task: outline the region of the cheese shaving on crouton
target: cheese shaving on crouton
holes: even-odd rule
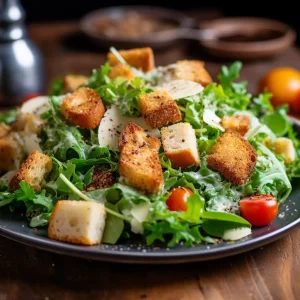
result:
[[[110,78],[113,79],[120,77],[121,77],[129,81],[130,80],[132,80],[135,76],[135,75],[129,66],[124,64],[118,64],[116,65],[111,67],[111,69],[109,75]]]
[[[92,129],[96,128],[99,124],[105,112],[105,109],[101,99],[97,93],[93,89],[89,88],[80,88],[74,92],[70,95],[65,97],[62,104],[61,111],[64,116],[69,122],[82,128]]]
[[[176,123],[181,121],[182,119],[181,113],[176,103],[173,99],[167,92],[162,90],[163,91],[157,91],[146,94],[140,95],[139,98],[140,111],[146,122],[153,128],[159,128],[166,125],[170,123]]]
[[[222,120],[221,121],[221,126],[226,129],[231,129],[235,131],[243,136],[249,131],[251,123],[251,120],[249,116],[241,114],[242,115],[227,116],[223,116]]]
[[[120,167],[119,165],[120,174],[124,179],[126,183],[134,187],[149,193],[157,193],[160,191],[163,184],[163,175],[161,165],[159,160],[158,151],[160,144],[159,140],[156,138],[147,136],[142,128],[131,122],[129,122],[126,126],[121,134],[119,141],[120,159]]]
[[[205,65],[203,61],[193,60],[179,60],[181,61],[177,61],[177,65],[175,71],[175,78],[180,79],[182,79],[194,81],[199,83],[203,86],[205,87],[206,86],[212,82],[212,78],[211,77],[207,71],[204,66]]]
[[[64,77],[63,85],[65,94],[66,93],[74,92],[77,89],[88,82],[88,77],[83,75],[73,74],[69,74]]]
[[[213,146],[209,155],[207,158],[207,163],[209,167],[216,170],[224,176],[228,180],[234,185],[241,185],[245,183],[256,164],[257,159],[257,155],[254,149],[248,141],[244,139],[241,135],[230,129],[226,129],[225,133],[219,138],[214,146]]]
[[[161,130],[162,142],[166,156],[169,158],[174,168],[183,168],[189,166],[193,164],[198,166],[200,164],[200,160],[198,152],[195,131],[189,123],[179,123],[167,127],[163,127]]]
[[[100,244],[105,227],[105,223],[106,213],[103,204],[90,201],[61,200],[57,202],[54,208],[49,222],[48,233],[49,238],[56,240],[77,244],[90,245]]]
[[[45,183],[45,178],[50,172],[52,168],[52,161],[50,157],[39,152],[35,150],[32,152],[22,164],[20,168],[14,176],[11,181],[9,185],[10,190],[15,190],[19,189],[19,182],[23,181],[27,182],[36,192],[40,191],[43,186],[46,182]]]
[[[119,53],[128,64],[138,69],[140,69],[146,72],[152,70],[154,67],[154,57],[152,49],[148,47],[144,48],[137,48],[126,50],[120,50],[118,51]],[[120,63],[113,53],[109,52],[107,56],[109,62],[112,66],[116,65]]]
[[[13,131],[21,132],[26,133],[39,134],[44,124],[44,121],[38,116],[32,114],[26,113],[19,113],[15,122],[11,124],[11,127]]]

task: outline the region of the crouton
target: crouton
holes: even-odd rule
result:
[[[15,122],[11,124],[11,127],[13,131],[21,132],[22,131],[26,133],[28,133],[39,134],[44,124],[44,121],[39,117],[32,114],[24,113],[26,114],[20,113],[19,113]]]
[[[161,132],[162,142],[165,154],[170,160],[173,168],[183,168],[189,166],[193,164],[197,166],[200,164],[200,160],[198,152],[195,131],[189,123],[179,123],[166,127],[162,127]]]
[[[121,134],[119,143],[120,149],[120,163],[119,168],[120,174],[126,183],[134,187],[151,194],[157,193],[161,190],[163,183],[163,175],[158,153],[158,149],[161,143],[153,136],[149,141],[149,138],[143,130],[142,128],[131,122],[129,122],[126,126]]]
[[[4,123],[0,123],[0,138],[2,138],[8,135],[9,135],[9,134],[11,131],[11,127],[7,125]]]
[[[83,75],[73,74],[69,74],[65,76],[63,82],[64,92],[67,93],[71,93],[73,92],[88,81],[88,77]]]
[[[244,139],[241,135],[230,129],[226,129],[225,133],[218,139],[216,143],[212,148],[210,153],[207,158],[207,165],[211,168],[216,170],[235,186],[244,184],[252,171],[256,164],[257,159],[257,155],[254,149],[248,141]]]
[[[49,222],[48,233],[48,237],[52,239],[76,244],[91,245],[100,244],[102,239],[103,234],[105,227],[106,212],[103,204],[91,201],[61,200],[57,202],[54,208]]]
[[[94,191],[92,190],[107,188],[113,185],[115,181],[115,179],[112,171],[110,170],[103,170],[95,169],[92,179],[92,182],[88,185],[87,190],[88,191]]]
[[[18,144],[13,135],[9,135],[4,137],[0,138],[0,170],[5,171],[13,170],[14,169],[18,168],[20,162],[22,157],[22,153],[20,145]]]
[[[204,62],[203,61],[193,60],[179,60],[181,61],[177,61],[177,65],[174,74],[176,79],[182,79],[194,81],[201,84],[201,85],[205,87],[206,86],[212,82],[212,78],[211,77],[207,71],[204,66]]]
[[[45,178],[50,172],[52,168],[52,161],[50,157],[39,152],[35,150],[32,152],[22,164],[20,168],[14,176],[11,181],[9,185],[9,189],[13,191],[19,189],[19,182],[23,181],[27,182],[35,191],[39,192],[45,183],[46,183]]]
[[[176,103],[169,94],[165,91],[157,91],[146,94],[139,95],[139,104],[141,113],[147,123],[153,128],[159,128],[166,125],[170,123],[176,123],[182,121],[182,116],[180,111]]]
[[[129,81],[130,80],[132,80],[135,76],[135,75],[129,66],[124,64],[118,64],[116,65],[111,67],[110,74],[109,72],[109,77],[112,79],[114,79],[118,77],[121,77]]]
[[[251,122],[250,118],[248,115],[244,115],[240,114],[242,115],[227,116],[223,116],[222,120],[221,121],[221,126],[226,129],[231,129],[235,131],[243,136],[249,131]]]
[[[154,67],[154,57],[153,52],[151,48],[147,47],[148,48],[138,48],[126,50],[119,50],[120,55],[121,55],[126,62],[127,63],[135,68],[143,70],[145,72],[152,70]],[[109,52],[107,56],[107,58],[109,62],[112,66],[116,65],[120,63],[113,53]]]
[[[127,123],[119,137],[119,145],[118,143],[119,151],[121,152],[126,144],[131,144],[135,145],[140,148],[145,146],[155,150],[158,151],[161,145],[159,139],[153,136],[147,135],[143,129],[131,121]]]
[[[65,97],[62,104],[61,111],[64,116],[69,122],[82,128],[92,129],[96,128],[99,124],[104,114],[105,110],[104,106],[101,99],[97,93],[93,89],[89,88],[80,88],[74,92],[70,95]]]
[[[274,148],[275,153],[282,156],[287,164],[288,164],[292,162],[296,159],[296,153],[292,140],[282,137],[281,138],[277,138],[273,146]]]

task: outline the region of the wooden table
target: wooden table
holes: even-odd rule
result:
[[[224,299],[259,299],[263,300],[272,299],[299,299],[300,287],[298,281],[300,277],[300,229],[298,228],[282,239],[269,245],[250,252],[232,257],[209,262],[180,265],[153,266],[145,265],[124,265],[89,261],[52,254],[21,245],[0,237],[0,299],[44,299],[107,299],[178,300],[209,299],[213,300]],[[105,53],[95,47],[78,33],[78,29],[76,23],[58,23],[54,24],[35,24],[30,27],[30,33],[41,49],[46,59],[47,76],[49,80],[62,76],[65,72],[73,72],[89,74],[91,69],[99,66],[105,59]],[[286,65],[300,68],[300,56],[299,51],[293,48],[283,55],[268,61],[247,63],[242,73],[242,78],[249,81],[250,90],[255,92],[258,80],[266,71],[276,66]],[[157,65],[170,63],[185,57],[207,60],[207,67],[214,77],[219,71],[221,63],[206,57],[197,45],[192,45],[193,52],[182,45],[175,48],[162,51],[156,53],[156,59]]]

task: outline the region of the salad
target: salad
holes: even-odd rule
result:
[[[216,243],[222,240],[237,240],[249,235],[253,226],[266,226],[276,218],[279,205],[287,199],[292,189],[291,180],[300,175],[299,142],[291,122],[287,116],[288,106],[282,106],[275,109],[269,102],[271,95],[267,92],[253,97],[247,90],[247,81],[237,81],[242,66],[241,62],[235,62],[230,66],[223,66],[218,77],[218,82],[213,82],[202,61],[192,60],[183,60],[167,66],[155,67],[152,49],[144,48],[118,51],[112,47],[105,62],[89,76],[69,74],[64,78],[53,83],[49,96],[36,97],[27,101],[19,108],[0,115],[0,207],[7,207],[13,215],[25,212],[30,228],[48,226],[48,238],[67,242],[88,245],[104,243],[113,244],[126,240],[138,239],[150,245],[157,242],[163,242],[170,248],[182,242],[189,246],[198,243]]]

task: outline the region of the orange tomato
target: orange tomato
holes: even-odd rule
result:
[[[267,73],[262,79],[259,86],[259,92],[268,91],[273,94],[271,101],[274,106],[280,106],[278,105],[288,104],[290,107],[290,111],[296,113],[300,113],[300,72],[292,68],[283,67],[281,68],[276,68]]]
[[[179,188],[174,188],[171,190],[171,194],[167,201],[166,202],[168,209],[172,211],[186,211],[187,209],[187,205],[186,203],[189,196],[193,195],[193,191],[188,188],[184,187],[177,187]]]

